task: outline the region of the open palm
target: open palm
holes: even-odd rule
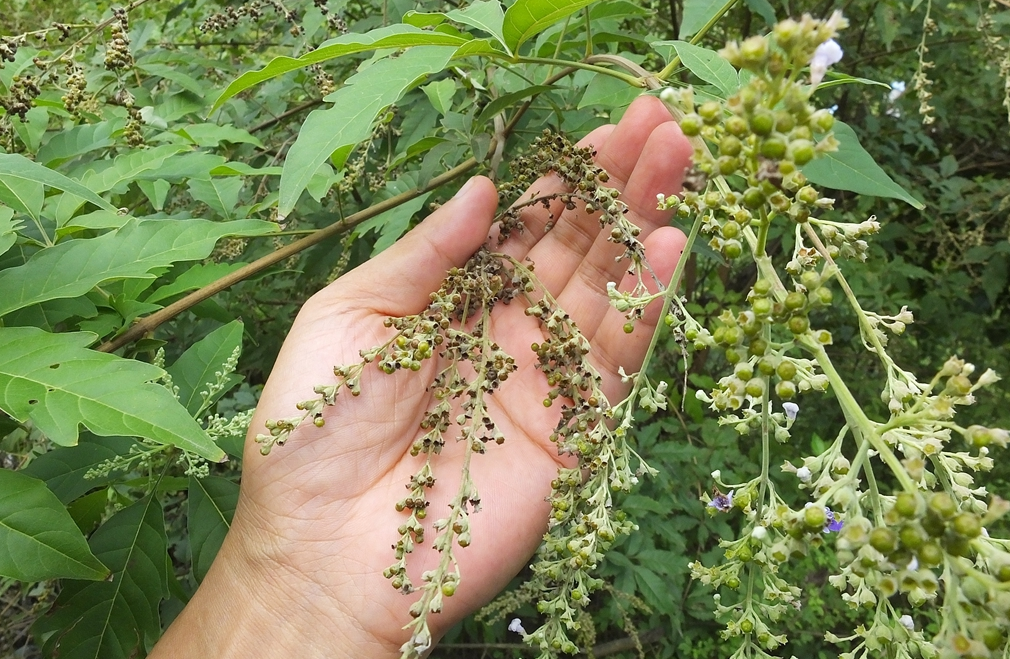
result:
[[[325,412],[325,427],[303,424],[285,445],[263,458],[251,440],[247,444],[240,504],[221,555],[242,557],[268,586],[284,593],[283,602],[312,618],[316,644],[340,655],[352,643],[372,656],[395,655],[409,633],[400,628],[410,620],[407,609],[416,596],[402,596],[380,574],[394,560],[391,547],[406,516],[392,507],[424,459],[408,453],[424,413],[433,403],[429,387],[439,367],[437,358],[424,361],[421,371],[385,375],[372,365],[363,372],[360,397],[343,392]],[[296,402],[312,397],[313,385],[334,383],[332,366],[360,361],[359,350],[386,342],[393,332],[382,324],[385,318],[421,312],[451,266],[461,266],[487,238],[498,197],[490,180],[475,177],[460,193],[394,246],[316,294],[301,310],[270,376],[252,424],[251,435],[262,431],[266,419],[292,416]],[[483,502],[481,512],[471,517],[472,545],[457,551],[462,583],[432,622],[435,636],[495,595],[524,566],[545,533],[551,480],[564,460],[548,438],[558,419],[558,410],[541,404],[549,388],[528,346],[544,337],[537,321],[524,315],[521,303],[494,309],[491,338],[516,360],[517,369],[488,400],[489,411],[507,440],[472,460],[470,472]],[[515,258],[533,260],[539,279],[590,341],[592,361],[604,379],[604,391],[613,401],[622,395],[618,366],[633,371],[641,362],[659,313],[654,309],[630,336],[623,331],[625,319],[608,305],[606,283],[623,279],[626,265],[614,260],[623,251],[601,235],[598,219],[577,211],[565,211],[551,232],[546,232],[547,210],[531,206],[522,217],[527,230],[510,238],[500,249]],[[670,277],[685,240],[680,232],[667,227],[668,213],[655,210],[657,193],[677,193],[692,150],[660,101],[645,96],[633,104],[618,125],[598,128],[581,142],[598,148],[597,162],[607,170],[631,210],[628,218],[641,227],[650,263],[660,277]],[[444,450],[432,460],[437,482],[429,492],[429,521],[443,516],[458,486],[465,445],[455,443],[450,428]],[[408,560],[413,583],[439,560],[430,535]],[[561,181],[549,175],[530,188],[541,194],[560,189]],[[206,581],[223,578],[219,558]]]

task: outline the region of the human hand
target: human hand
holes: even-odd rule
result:
[[[392,589],[381,573],[394,560],[390,547],[405,516],[392,507],[424,458],[408,453],[432,399],[428,386],[439,369],[438,358],[424,361],[420,371],[386,375],[373,367],[363,371],[360,397],[342,395],[325,412],[323,428],[305,424],[268,457],[260,456],[257,443],[247,441],[240,501],[231,530],[206,580],[152,656],[230,656],[242,652],[262,656],[399,656],[412,599]],[[382,321],[422,310],[450,267],[463,265],[487,238],[498,197],[489,180],[479,176],[398,243],[313,296],[300,311],[266,385],[249,434],[261,433],[266,419],[292,416],[296,403],[309,397],[314,385],[334,382],[333,366],[360,362],[358,350],[383,343],[392,334]],[[456,550],[463,581],[431,622],[434,638],[492,597],[525,565],[542,538],[550,508],[546,499],[559,466],[568,464],[548,438],[557,422],[557,410],[540,404],[549,388],[528,346],[544,337],[537,321],[524,315],[522,304],[496,307],[492,319],[495,342],[516,359],[517,371],[488,399],[489,411],[507,440],[471,462],[470,473],[482,495],[483,509],[471,518],[472,545]],[[522,213],[527,230],[497,248],[517,259],[530,258],[543,285],[592,343],[591,361],[603,377],[603,392],[613,401],[623,396],[618,367],[637,371],[659,318],[655,307],[629,336],[623,331],[624,317],[609,306],[606,283],[623,279],[627,265],[613,259],[623,251],[601,235],[598,219],[578,210],[564,212],[547,234],[547,210],[531,206]],[[640,227],[651,266],[660,278],[668,280],[684,246],[683,234],[667,225],[670,213],[656,210],[656,193],[677,193],[692,150],[659,99],[644,97],[634,102],[618,125],[597,128],[579,144],[597,146],[597,159],[630,209],[628,218]],[[464,447],[449,440],[433,464],[438,480],[428,495],[432,511],[444,510],[457,488]],[[428,543],[415,549],[408,562],[413,576],[436,565],[439,554]],[[542,194],[560,188],[560,180],[549,174],[530,188]]]

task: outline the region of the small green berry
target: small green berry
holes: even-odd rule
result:
[[[780,111],[775,113],[775,128],[778,132],[785,133],[789,133],[795,127],[796,123],[794,115],[787,111]]]
[[[745,391],[750,397],[759,398],[763,396],[765,391],[765,381],[760,378],[752,378],[745,384]]]
[[[894,510],[903,517],[911,519],[918,515],[919,505],[919,496],[910,492],[902,492],[897,495],[894,506]]]
[[[951,519],[957,512],[957,505],[949,495],[944,492],[937,492],[932,495],[929,501],[928,507],[930,511],[942,519]]]
[[[772,136],[764,140],[761,145],[761,155],[767,158],[778,160],[784,157],[787,151],[787,145],[784,139]]]
[[[691,137],[696,136],[700,133],[703,122],[702,118],[698,114],[690,113],[683,117],[680,122],[680,128],[684,135]]]
[[[921,528],[915,525],[910,525],[902,528],[899,533],[899,536],[902,547],[909,551],[916,551],[921,548],[926,539]]]
[[[725,135],[719,143],[719,151],[721,155],[728,156],[735,156],[739,155],[742,149],[742,142],[735,135]]]
[[[753,289],[756,295],[765,296],[769,294],[772,289],[772,281],[765,279],[760,279],[754,284]]]
[[[788,151],[789,155],[795,164],[799,166],[803,166],[812,160],[815,154],[814,144],[808,140],[798,139],[793,141],[789,144]]]
[[[698,108],[698,113],[705,124],[712,125],[716,124],[721,117],[722,111],[720,104],[714,101],[707,101]]]
[[[725,127],[727,132],[731,135],[738,137],[740,137],[746,134],[748,130],[747,122],[741,117],[734,114],[725,121]]]
[[[764,204],[766,197],[763,191],[756,187],[750,187],[744,192],[743,201],[744,205],[752,209],[756,209],[760,207]]]
[[[760,357],[766,354],[768,349],[768,342],[759,337],[753,339],[748,346],[748,351],[750,355]]]
[[[889,555],[896,550],[898,543],[898,534],[886,527],[879,527],[874,529],[870,534],[869,541],[870,545],[885,555]]]
[[[634,325],[630,322],[624,324],[623,329],[626,334],[630,334],[633,333],[634,329]]]
[[[796,377],[797,369],[793,361],[784,360],[780,362],[778,366],[775,370],[776,374],[783,380],[790,381]]]
[[[982,528],[981,523],[977,515],[969,512],[962,512],[952,519],[951,527],[954,532],[966,538],[972,539],[978,537],[981,533]]]
[[[766,136],[770,134],[774,128],[775,120],[774,115],[769,111],[765,109],[759,109],[754,112],[750,119],[749,124],[751,131],[757,135],[762,136]]]
[[[832,129],[835,120],[833,115],[829,111],[822,109],[813,113],[810,119],[810,127],[815,130],[821,133],[826,133]]]
[[[742,252],[742,244],[737,240],[727,240],[722,247],[722,253],[729,259],[735,259],[741,256]]]
[[[790,400],[795,397],[797,390],[797,386],[791,381],[787,380],[783,380],[776,384],[776,395],[783,400]]]
[[[826,510],[823,507],[815,505],[811,505],[804,510],[804,522],[807,527],[812,530],[821,530],[827,522]]]
[[[795,311],[803,308],[806,303],[806,297],[804,294],[797,291],[793,291],[786,295],[784,302],[785,308],[791,311]]]
[[[756,297],[751,300],[751,307],[754,314],[761,317],[768,316],[772,311],[772,303],[770,299],[762,296],[763,297]]]
[[[729,220],[722,226],[721,231],[723,238],[730,239],[737,238],[740,232],[740,225],[736,222],[732,220]]]
[[[790,318],[787,324],[789,330],[794,334],[801,334],[805,332],[809,329],[809,321],[806,316],[798,315]]]

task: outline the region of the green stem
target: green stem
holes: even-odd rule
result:
[[[592,32],[589,7],[585,7],[583,11],[585,20],[586,38],[585,57],[587,58],[591,57],[593,53],[592,36]]]
[[[771,376],[764,376],[765,385],[762,400],[761,420],[762,426],[762,458],[758,501],[755,507],[755,518],[760,523],[762,508],[768,488],[770,456],[770,400]],[[765,325],[763,332],[765,341],[771,341],[771,325]]]
[[[554,66],[572,67],[587,70],[617,78],[634,87],[642,88],[645,87],[645,82],[640,78],[603,67],[590,64],[578,61],[550,58],[530,57],[520,57],[510,58],[504,55],[488,55],[491,57],[497,57],[515,63],[538,64],[544,64]]]
[[[760,223],[755,252],[755,257],[765,256],[767,240],[768,235],[772,218],[767,213],[766,209],[763,205],[760,209]]]
[[[737,0],[728,0],[720,10],[700,29],[690,39],[689,43],[694,44],[698,43],[705,35],[722,17],[726,13],[739,1]],[[676,56],[656,77],[665,80],[680,66],[680,57]]]

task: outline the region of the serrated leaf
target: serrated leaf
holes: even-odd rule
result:
[[[291,71],[346,55],[376,49],[394,49],[415,46],[461,46],[468,40],[458,36],[424,30],[408,25],[400,24],[377,29],[364,34],[350,33],[326,42],[318,48],[298,58],[282,57],[275,58],[265,67],[256,71],[246,72],[228,86],[216,101],[211,109],[213,114],[223,103],[237,94],[251,87]]]
[[[234,217],[234,210],[238,203],[239,195],[244,184],[243,179],[236,177],[229,177],[225,178],[213,178],[205,180],[189,180],[188,189],[191,196],[196,200],[204,203],[219,216],[229,220]]]
[[[64,659],[122,659],[141,655],[141,650],[160,636],[159,602],[168,597],[168,577],[167,540],[162,509],[155,497],[149,496],[117,513],[93,534],[89,543],[93,553],[113,571],[111,580],[98,582],[64,581],[60,595],[49,614],[36,623],[35,630],[46,638],[43,648],[46,654]]]
[[[699,78],[714,85],[726,96],[733,94],[740,87],[740,82],[736,69],[716,52],[711,50],[682,41],[653,42],[653,47],[670,46],[676,51],[682,62],[687,68]]]
[[[683,7],[683,16],[678,37],[682,39],[695,34],[717,15],[721,13],[725,7],[734,5],[738,0],[684,0]]]
[[[87,187],[57,172],[17,154],[0,154],[0,173],[7,181],[30,182],[55,188],[70,193],[107,210],[116,210],[111,204],[100,197]]]
[[[248,220],[220,223],[197,219],[188,219],[182,222],[173,220],[132,220],[120,229],[95,238],[69,240],[38,252],[24,265],[0,271],[0,289],[5,293],[0,299],[0,316],[20,308],[46,300],[80,296],[106,281],[128,278],[153,278],[152,270],[177,262],[203,259],[210,253],[218,239],[231,235],[245,236],[266,234],[276,230],[276,225],[264,221]]]
[[[492,35],[504,46],[508,48],[503,33],[504,14],[501,4],[498,0],[476,0],[463,9],[455,9],[446,13],[446,17],[456,22],[475,27]]]
[[[802,172],[813,184],[836,190],[846,190],[866,195],[900,199],[920,210],[925,206],[913,197],[887,175],[859,143],[858,138],[852,128],[837,119],[832,130],[839,143],[838,150],[813,160],[802,168]]]
[[[591,4],[595,0],[517,0],[505,13],[502,31],[506,47],[513,53],[518,52],[518,48],[526,41],[556,22]]]
[[[241,321],[236,320],[213,331],[205,337],[188,348],[176,362],[166,369],[172,377],[173,382],[178,388],[178,399],[192,415],[196,416],[205,407],[203,393],[216,379],[216,373],[222,371],[225,363],[235,351],[241,349],[244,327]],[[222,390],[219,395],[226,393]]]
[[[223,453],[164,386],[151,383],[162,376],[162,370],[149,364],[87,349],[95,336],[88,333],[51,334],[32,327],[0,328],[0,409],[22,423],[30,420],[55,443],[65,446],[77,444],[78,426],[82,424],[98,436],[138,436],[163,444],[173,444],[213,461],[222,460]]]
[[[68,504],[95,487],[99,487],[115,480],[117,474],[94,478],[85,478],[85,474],[100,463],[127,454],[132,446],[137,446],[137,440],[125,437],[87,437],[76,446],[55,448],[34,459],[21,471],[43,481],[62,503]]]
[[[371,133],[373,121],[380,110],[397,101],[403,93],[420,78],[443,69],[455,52],[454,48],[439,46],[421,46],[410,49],[396,59],[383,59],[373,63],[350,78],[342,88],[325,98],[334,105],[330,109],[313,111],[307,118],[286,157],[280,183],[278,214],[282,219],[289,214],[319,166],[338,149],[348,148],[364,139]]]
[[[110,572],[91,551],[86,540],[64,506],[42,481],[22,473],[0,468],[0,576],[29,582],[60,578],[85,579],[95,580],[104,578]]]
[[[239,484],[223,478],[210,476],[200,479],[191,477],[188,490],[188,527],[194,577],[199,583],[204,579],[230,527],[237,505],[239,493]]]

